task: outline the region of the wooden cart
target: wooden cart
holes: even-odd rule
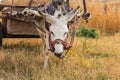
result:
[[[3,12],[1,17],[0,15],[0,17],[2,20],[2,22],[0,22],[0,47],[2,44],[2,38],[39,38],[40,37],[38,32],[35,28],[36,25],[30,21],[26,21],[28,22],[21,20],[15,19],[11,17],[8,17],[8,15],[4,13]],[[32,0],[30,0],[29,5],[27,6],[14,6],[14,9],[17,11],[21,11],[25,8],[28,7],[28,8],[32,7],[36,8],[33,6],[31,6],[32,2]],[[0,8],[1,10],[5,7],[13,7],[13,5],[4,5],[0,4]],[[30,17],[26,17],[26,19],[30,20],[33,18]],[[69,5],[69,0],[67,0],[67,4]]]

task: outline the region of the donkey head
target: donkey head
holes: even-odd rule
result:
[[[67,13],[64,15],[62,14],[64,13],[60,10],[59,9],[55,11],[54,15],[51,15],[47,13],[45,13],[41,11],[32,10],[27,8],[28,9],[23,10],[22,14],[23,13],[34,14],[35,16],[42,17],[40,16],[44,17],[47,22],[50,23],[48,35],[47,36],[49,37],[46,43],[46,44],[50,46],[47,46],[51,52],[52,51],[56,56],[61,57],[65,56],[64,55],[64,50],[68,49],[70,47],[67,43],[68,35],[68,30],[69,32],[68,27],[68,22],[70,22],[74,17],[77,12],[77,9],[80,7],[78,6],[77,8]],[[83,12],[81,12],[80,15],[83,15]]]
[[[56,10],[53,16],[52,15],[40,12],[42,16],[43,15],[45,17],[46,21],[50,23],[51,25],[49,27],[49,41],[48,39],[49,43],[49,47],[52,52],[54,52],[54,54],[58,57],[63,57],[64,55],[64,50],[67,48],[68,44],[67,46],[68,31],[68,25],[67,27],[68,22],[72,20],[73,19],[75,14],[76,14],[76,10],[79,8],[76,9],[71,11],[65,15],[64,16],[61,10]]]

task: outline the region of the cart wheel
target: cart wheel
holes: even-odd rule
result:
[[[0,46],[2,46],[2,25],[0,21]]]

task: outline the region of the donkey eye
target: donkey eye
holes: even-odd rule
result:
[[[54,36],[54,33],[53,32],[49,32],[52,33],[50,34]]]
[[[67,34],[67,32],[65,32],[64,35],[65,37]]]

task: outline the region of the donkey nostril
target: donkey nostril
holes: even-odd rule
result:
[[[55,53],[55,56],[60,57],[61,57],[62,53]]]

